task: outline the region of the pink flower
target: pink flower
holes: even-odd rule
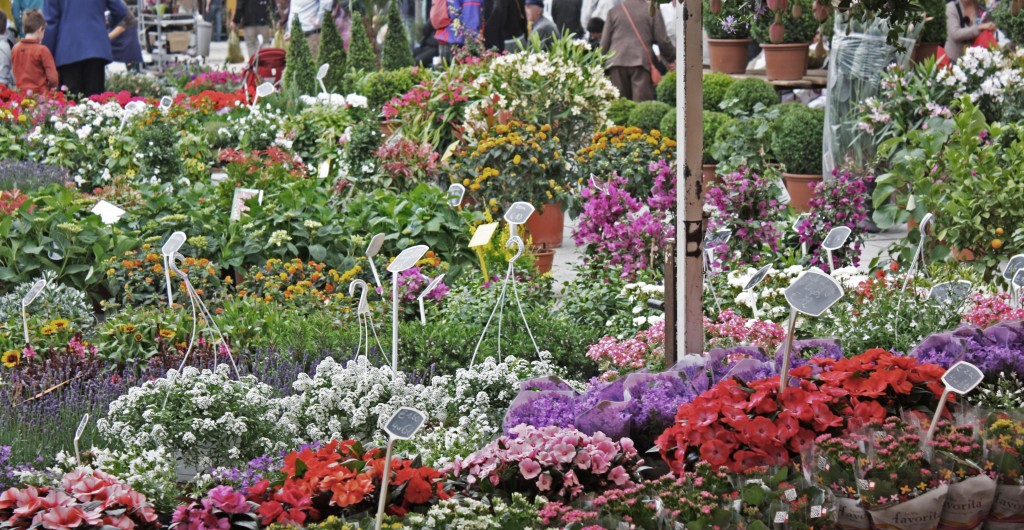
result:
[[[81,509],[77,507],[58,506],[37,514],[33,520],[33,526],[40,525],[49,530],[69,530],[82,525],[84,519],[84,515]]]
[[[572,461],[575,456],[575,450],[571,445],[563,443],[559,443],[552,449],[552,453],[556,461],[563,463],[568,463]]]
[[[230,486],[219,486],[212,489],[208,494],[214,506],[223,511],[230,514],[242,514],[251,511],[248,503],[243,495],[234,491]]]
[[[610,480],[619,486],[623,486],[631,482],[630,478],[628,474],[622,466],[617,466],[610,471],[609,476]]]
[[[538,489],[541,491],[549,491],[551,488],[553,480],[549,473],[544,473],[538,478],[537,483]]]
[[[532,480],[540,474],[541,468],[537,462],[531,459],[527,459],[519,462],[519,468],[521,473],[525,479]]]

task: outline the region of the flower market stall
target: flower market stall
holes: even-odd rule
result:
[[[949,67],[932,60],[884,67],[871,99],[844,106],[843,134],[829,138],[824,111],[787,100],[764,80],[703,72],[698,60],[700,25],[745,10],[734,1],[685,1],[695,18],[677,9],[680,60],[649,103],[621,99],[604,72],[608,56],[569,36],[502,54],[467,46],[439,68],[414,67],[392,35],[378,53],[361,27],[348,47],[325,35],[317,59],[295,45],[280,87],[250,92],[239,73],[189,63],[159,74],[112,76],[110,92],[88,98],[0,89],[0,529],[348,530],[377,528],[865,530],[1014,529],[1024,526],[1024,233],[1021,194],[1021,54],[1015,50],[971,48]],[[813,18],[887,16],[895,28],[919,22],[916,7],[867,2],[807,3]],[[771,41],[801,18],[803,6],[779,0],[751,13]],[[848,135],[864,148],[826,172],[824,150]],[[540,217],[566,223],[560,247],[539,228]],[[868,224],[891,230],[884,249]],[[578,260],[544,264],[553,253]]]

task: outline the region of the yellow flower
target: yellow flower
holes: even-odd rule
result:
[[[0,362],[7,368],[14,368],[20,364],[21,356],[21,350],[9,350],[0,355]]]
[[[144,337],[141,333],[135,333],[133,336],[134,342],[138,343],[143,341]]]
[[[67,329],[70,325],[70,321],[66,319],[60,318],[52,321],[48,324],[52,325],[58,329]]]
[[[130,324],[126,324],[119,327],[119,331],[126,334],[135,332],[137,328],[135,325]]]
[[[927,484],[923,482],[921,482],[920,484],[919,482],[918,489],[920,489],[921,491],[925,491],[929,488],[927,488]]]
[[[173,330],[167,329],[160,329],[158,333],[162,337],[166,339],[170,339],[175,338],[176,334]]]
[[[39,329],[41,333],[46,336],[51,336],[57,332],[57,328],[52,325],[46,325]]]
[[[513,158],[513,163],[518,165],[519,164],[521,163],[521,156],[518,154],[516,154]]]

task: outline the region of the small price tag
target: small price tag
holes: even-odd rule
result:
[[[319,164],[318,171],[318,175],[320,179],[325,179],[329,177],[330,173],[331,163],[331,159],[325,159]]]
[[[497,221],[492,223],[484,224],[477,227],[469,244],[470,248],[480,247],[488,244],[492,238],[499,224]]]
[[[781,511],[775,513],[774,520],[774,524],[780,524],[787,523],[789,517],[787,512]]]
[[[864,479],[856,479],[857,488],[872,491],[875,487],[875,481],[868,481]]]
[[[827,459],[824,457],[820,456],[817,460],[817,465],[819,469],[826,471],[830,471],[830,466]]]
[[[790,489],[785,490],[784,495],[787,501],[792,502],[796,500],[797,498],[797,493],[795,489],[794,488],[790,488]]]
[[[810,518],[820,518],[826,515],[827,511],[823,506],[812,506],[810,509]]]

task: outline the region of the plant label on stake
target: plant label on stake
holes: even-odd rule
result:
[[[168,111],[172,107],[173,103],[173,99],[168,96],[165,96],[160,99],[158,108],[163,112]]]
[[[1024,269],[1024,254],[1018,254],[1011,257],[1002,274],[1003,278],[1008,281],[1011,281],[1019,270]]]
[[[385,234],[381,233],[373,235],[364,256],[368,258],[370,267],[377,286],[383,292],[383,288],[374,262],[374,257],[378,254],[385,240]]]
[[[323,81],[326,77],[328,73],[330,65],[327,63],[325,63],[320,66],[316,75],[316,79],[320,86],[322,94],[327,94],[328,92]]]
[[[234,191],[230,216],[230,221],[240,221],[243,213],[247,212],[248,208],[245,204],[246,201],[254,197],[256,197],[259,204],[262,204],[263,194],[263,190],[258,189],[238,188]]]
[[[901,289],[901,296],[898,304],[898,308],[902,300],[902,296],[906,289],[912,276],[913,276],[918,267],[919,260],[923,268],[924,255],[923,255],[925,243],[927,238],[929,225],[933,224],[934,216],[931,212],[925,214],[919,226],[919,241],[913,258],[909,268],[907,274],[903,287]]]
[[[711,264],[711,259],[715,247],[726,244],[731,238],[732,232],[727,229],[721,229],[713,232],[709,232],[705,235],[704,242],[704,248],[705,268],[710,270]]]
[[[941,379],[945,387],[926,437],[926,444],[932,440],[950,392],[954,392],[961,395],[967,394],[979,385],[984,378],[984,374],[975,365],[961,360],[947,370]]]
[[[323,160],[318,167],[318,177],[321,179],[327,179],[330,175],[331,159],[328,158]]]
[[[443,273],[432,280],[417,298],[421,320],[421,325],[426,325],[426,320],[424,302],[424,298],[427,296],[443,281],[445,274]]]
[[[754,289],[757,285],[763,281],[766,276],[772,269],[772,265],[769,264],[762,267],[749,279],[743,289],[744,292],[748,292]],[[756,316],[757,312],[757,307],[756,298],[755,298],[753,310]]]
[[[81,458],[81,452],[79,446],[79,442],[89,421],[90,417],[89,413],[85,413],[80,422],[76,431],[73,441],[75,450],[76,460],[79,466],[82,465]]]
[[[484,258],[482,247],[489,244],[500,222],[493,222],[478,226],[474,232],[468,247],[474,249],[479,261],[484,281],[486,282],[489,278],[485,259]]]
[[[820,246],[826,250],[830,272],[834,272],[834,268],[832,252],[841,248],[845,245],[851,233],[851,228],[844,226],[839,226],[834,228],[830,231]]]
[[[970,281],[962,280],[953,281],[940,283],[933,286],[930,291],[927,300],[937,303],[959,305],[966,301],[973,289],[973,285]]]
[[[790,318],[788,323],[782,368],[780,374],[780,392],[786,388],[791,353],[794,337],[796,318],[798,312],[814,317],[819,317],[837,302],[844,294],[842,288],[834,279],[817,268],[813,268],[801,274],[785,291],[784,296],[791,307]]]
[[[398,274],[413,267],[422,257],[427,252],[428,248],[426,245],[418,245],[408,248],[402,251],[387,268],[387,271],[392,273],[392,317],[392,370],[397,375],[398,359],[398,311],[399,307],[398,288]]]
[[[386,452],[385,461],[385,466],[383,474],[378,507],[375,523],[375,530],[381,530],[387,499],[391,459],[394,444],[396,440],[408,440],[421,428],[426,419],[426,414],[418,410],[408,407],[400,407],[388,421],[384,430],[389,436],[389,441]]]
[[[268,97],[276,91],[275,86],[271,83],[267,82],[260,85],[256,87],[256,94],[251,106],[255,106],[259,99]]]
[[[535,208],[531,203],[520,201],[512,204],[506,211],[504,215],[504,220],[510,224],[510,239],[518,236],[518,226],[524,224],[534,212]]]
[[[27,322],[27,316],[26,309],[42,292],[46,286],[46,279],[40,279],[34,283],[28,292],[23,298],[21,302],[21,314],[23,323],[24,337],[26,346],[30,344]]]
[[[1011,283],[1018,298],[1018,302],[1020,305],[1024,305],[1024,299],[1021,298],[1019,291],[1024,288],[1024,269],[1020,269],[1014,276]]]
[[[211,183],[218,184],[227,180],[229,175],[225,172],[219,171],[217,172],[211,172]]]
[[[452,183],[448,190],[448,198],[449,196],[448,204],[452,207],[458,207],[461,203],[464,197],[466,189],[465,186],[459,183]]]
[[[109,202],[100,199],[94,206],[91,211],[93,213],[100,216],[103,223],[107,225],[111,225],[117,222],[126,212],[126,211]]]
[[[169,262],[174,259],[175,255],[187,239],[186,233],[178,231],[171,234],[171,235],[161,248],[161,252],[164,262],[164,268],[165,282],[167,291],[168,303],[168,308],[173,307],[173,301],[172,286],[170,278],[170,267]]]

